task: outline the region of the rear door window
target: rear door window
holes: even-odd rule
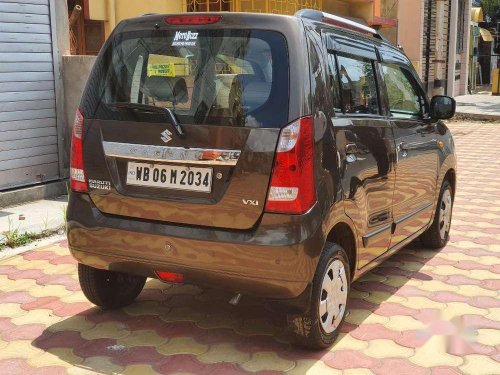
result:
[[[351,57],[337,54],[338,68],[338,74],[340,81],[340,95],[344,112],[348,114],[365,114],[376,115],[380,114],[376,77],[374,67],[374,62],[367,59]]]
[[[97,63],[96,74],[102,74],[102,78],[91,80],[100,87],[92,110],[85,116],[103,119],[115,118],[139,121],[151,121],[154,116],[161,116],[161,111],[138,111],[139,106],[134,105],[168,108],[174,112],[179,122],[187,124],[197,124],[257,127],[280,127],[286,125],[288,118],[289,80],[288,53],[285,37],[278,32],[253,30],[160,30],[144,32],[129,32],[117,35]]]

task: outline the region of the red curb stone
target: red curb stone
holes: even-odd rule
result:
[[[488,270],[492,267],[489,265],[485,265],[469,260],[461,260],[453,267],[465,270]]]
[[[499,242],[497,240],[489,237],[477,237],[472,239],[472,242],[479,244],[486,245],[495,245]],[[499,223],[500,225],[500,220]]]
[[[14,359],[8,359],[0,360],[0,375],[25,374],[30,371],[30,367],[26,360],[18,358]]]
[[[426,260],[420,257],[418,257],[412,254],[406,254],[402,252],[398,254],[396,259],[399,261],[408,262],[419,263],[423,265],[424,265],[428,262]]]
[[[13,266],[5,265],[0,265],[0,275],[5,275],[9,276],[13,273],[18,272],[19,270]]]
[[[85,340],[81,337],[79,332],[69,331],[51,332],[47,330],[51,328],[50,327],[41,334],[41,335],[34,340],[33,345],[34,346],[40,349],[47,351],[53,348],[70,348],[75,349],[87,343],[87,340]]]
[[[172,323],[167,323],[157,328],[156,331],[157,334],[163,337],[169,338],[178,337],[196,337],[205,335],[207,332],[207,330],[202,329],[197,326],[192,322],[174,322]],[[213,331],[210,332],[212,335]]]
[[[40,297],[30,302],[24,303],[21,306],[22,309],[27,311],[39,309],[43,308],[46,309],[51,309],[55,307],[58,307],[62,305],[62,302],[60,302],[59,298],[54,296],[48,296],[44,297]]]
[[[15,292],[4,292],[0,293],[0,304],[9,303],[15,303],[22,304],[30,302],[36,300],[36,297],[31,296],[28,292],[22,291],[17,291]]]
[[[61,317],[65,317],[77,315],[87,310],[94,305],[88,302],[79,302],[81,303],[62,304],[61,307],[56,308],[53,310],[54,314],[55,315]]]
[[[434,301],[439,302],[445,303],[450,302],[466,302],[470,301],[470,297],[463,296],[456,293],[443,291],[438,291],[440,292],[434,292],[429,298]]]
[[[14,329],[19,326],[12,323],[10,318],[6,318],[0,317],[0,337],[5,332],[7,332]]]
[[[66,369],[64,367],[56,366],[47,366],[49,367],[29,368],[31,369],[26,372],[22,374],[25,375],[57,375],[61,374],[62,375],[66,375],[67,373]]]
[[[418,331],[414,330],[412,331],[402,331],[401,336],[395,339],[395,342],[400,345],[410,348],[418,348],[422,346],[429,340],[432,335],[431,331]]]
[[[476,315],[464,315],[462,318],[462,323],[464,327],[468,327],[476,329],[493,329],[500,330],[500,322],[496,321],[493,321],[484,317]]]
[[[66,274],[61,275],[46,275],[36,280],[37,285],[61,285],[65,287],[69,291],[79,291],[80,287],[79,282],[74,279]]]
[[[27,340],[32,340],[40,336],[46,329],[45,325],[41,324],[25,324],[27,325],[22,325],[8,331],[1,331],[0,336],[4,341]]]
[[[397,291],[393,294],[404,297],[419,296],[427,297],[430,293],[427,291],[422,290],[416,287],[408,285],[406,285],[402,287]]]
[[[435,258],[431,258],[427,263],[427,265],[434,266],[445,265],[449,265],[454,266],[459,262],[443,258],[437,257],[433,257]]]
[[[50,260],[49,262],[54,265],[66,264],[71,265],[77,265],[78,263],[71,255],[68,255],[64,256],[59,256]]]
[[[370,369],[377,375],[397,374],[400,375],[423,375],[427,374],[427,369],[418,366],[406,359],[393,358],[383,359],[381,366],[374,368]]]
[[[478,343],[473,343],[464,341],[461,337],[454,337],[450,339],[450,343],[448,348],[448,352],[453,355],[462,357],[466,355],[478,354],[479,355],[489,356],[493,355],[496,351],[494,347],[480,344]]]
[[[435,368],[431,368],[431,374],[434,375],[462,375],[462,372],[457,369],[456,369],[449,367],[433,367]]]
[[[94,307],[82,312],[77,315],[85,316],[87,320],[91,322],[96,324],[100,323],[115,322],[122,322],[130,319],[130,316],[122,310],[102,310],[98,307]]]
[[[127,366],[135,364],[153,364],[160,363],[165,357],[161,354],[153,347],[132,347],[134,348],[129,348],[119,353],[112,361],[122,366]]]
[[[52,251],[37,250],[35,251],[30,251],[24,254],[23,255],[23,259],[28,260],[45,260],[49,261],[59,256],[56,253]]]
[[[238,365],[231,363],[218,363],[216,364],[212,364],[209,366],[206,365],[205,369],[202,372],[202,374],[211,375],[245,375],[254,374],[241,369]],[[256,373],[260,375],[262,373]]]
[[[396,275],[405,277],[409,279],[412,277],[413,272],[399,268],[393,267],[379,267],[377,268],[376,268],[371,271],[369,271],[382,276],[387,276]]]
[[[469,302],[470,305],[480,308],[486,308],[484,309],[493,308],[499,308],[500,306],[500,299],[492,297],[474,297]]]
[[[201,364],[194,356],[190,355],[175,355],[167,357],[160,365],[154,367],[155,370],[163,374],[168,374],[180,372],[194,373],[195,374],[202,373],[202,371],[207,371],[208,365]]]
[[[245,337],[241,336],[237,341],[233,341],[232,343],[239,351],[249,353],[253,353],[266,351],[270,351],[275,352],[280,354],[285,351],[290,349],[290,344],[281,343],[275,340],[273,336],[261,335],[255,335],[257,336]]]
[[[496,264],[496,265],[491,266],[491,269],[490,270],[495,273],[500,274],[500,264]]]
[[[441,311],[437,309],[434,309],[428,308],[426,309],[421,309],[419,313],[418,314],[414,316],[414,318],[426,324],[430,324],[432,323],[440,320]]]
[[[155,331],[157,333],[166,326],[169,325],[157,316],[146,316],[148,317],[141,316],[133,317],[121,322],[126,326],[126,329],[130,331],[149,330]]]
[[[393,331],[387,328],[381,324],[376,323],[374,324],[363,324],[359,326],[355,329],[349,332],[351,336],[359,340],[367,341],[371,340],[380,339],[396,340],[402,334],[399,332]]]
[[[483,280],[481,284],[481,287],[491,290],[497,291],[500,290],[500,280]]]
[[[446,281],[447,284],[456,285],[480,285],[481,281],[479,280],[470,278],[466,276],[460,275],[449,275]]]
[[[365,292],[376,291],[391,293],[394,293],[399,289],[379,282],[371,282],[373,281],[367,282],[359,281],[353,285],[354,289]]]
[[[368,310],[373,312],[377,307],[377,305],[371,303],[365,300],[358,298],[349,298],[348,307],[350,309],[359,309]]]
[[[104,338],[106,339],[100,339],[88,340],[80,339],[81,343],[76,348],[71,345],[64,346],[74,349],[74,354],[82,358],[94,357],[95,356],[105,356],[113,358],[116,358],[121,355],[124,351],[114,351],[107,348],[111,346],[116,345],[116,340],[112,339]]]
[[[388,302],[384,302],[378,307],[374,311],[377,315],[386,316],[400,315],[413,316],[417,314],[418,310],[406,307],[396,303]]]
[[[346,350],[340,350],[335,352],[331,352],[327,354],[323,357],[323,362],[327,365],[333,368],[342,370],[346,369],[357,368],[367,368],[374,369],[379,363],[375,360],[359,352]]]

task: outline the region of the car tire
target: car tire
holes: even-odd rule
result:
[[[287,315],[287,321],[289,330],[293,336],[295,344],[311,349],[323,349],[329,347],[336,339],[347,312],[347,304],[351,278],[348,258],[344,249],[339,245],[332,243],[327,243],[319,262],[313,281],[310,307],[307,313],[300,315]],[[331,295],[335,296],[335,299],[331,299]]]
[[[449,235],[450,231],[454,199],[453,190],[448,180],[445,180],[442,184],[437,205],[433,221],[431,225],[421,236],[421,242],[425,247],[433,249],[439,249],[444,247],[449,240]]]
[[[146,282],[146,277],[137,276],[120,272],[98,269],[82,264],[78,264],[78,272],[80,285],[84,294],[90,302],[105,309],[117,309],[131,304],[141,292]]]

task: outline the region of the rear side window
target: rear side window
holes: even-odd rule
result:
[[[371,60],[349,57],[341,55],[337,55],[338,67],[338,73],[340,81],[340,92],[344,112],[350,114],[367,114],[378,115],[380,112],[374,66]]]
[[[422,108],[423,98],[417,85],[410,73],[406,70],[396,65],[391,65],[383,64],[382,69],[386,86],[390,112],[393,117],[400,118],[420,118],[422,115]]]
[[[287,44],[284,36],[278,32],[251,30],[194,30],[159,30],[143,32],[124,32],[117,35],[98,60],[93,74],[103,76],[90,79],[98,88],[87,88],[85,95],[100,99],[96,101],[88,98],[86,105],[92,103],[92,108],[86,110],[85,116],[101,119],[114,119],[140,121],[154,121],[155,116],[161,122],[161,111],[147,111],[147,106],[168,108],[173,111],[180,123],[256,127],[282,127],[288,122],[289,77]]]

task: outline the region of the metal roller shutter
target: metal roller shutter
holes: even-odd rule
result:
[[[59,177],[59,160],[57,139],[54,70],[52,47],[49,0],[0,0],[0,190],[45,181]]]

